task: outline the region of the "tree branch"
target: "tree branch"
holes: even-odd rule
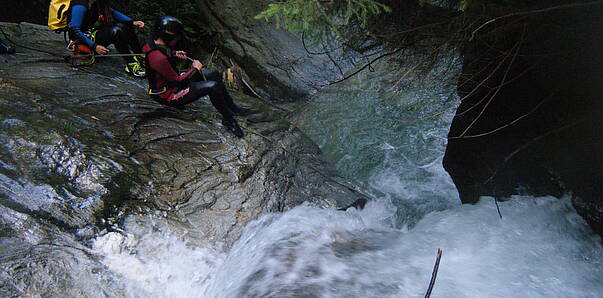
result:
[[[599,4],[603,4],[603,1],[591,1],[593,2],[581,3],[574,3],[570,4],[551,7],[536,10],[526,11],[517,12],[497,17],[486,22],[473,31],[469,40],[472,41],[478,31],[482,29],[486,26],[492,23],[502,19],[511,17],[516,16],[533,14],[546,12],[560,9],[585,6],[590,6]]]

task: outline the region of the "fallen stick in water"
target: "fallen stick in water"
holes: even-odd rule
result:
[[[437,275],[438,269],[439,269],[439,265],[442,254],[442,249],[440,248],[438,248],[438,252],[436,260],[432,274],[431,280],[427,291],[425,295],[425,298],[429,298],[431,294],[432,290],[434,286]]]

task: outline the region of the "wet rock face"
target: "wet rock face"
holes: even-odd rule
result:
[[[5,201],[0,206],[0,296],[5,297],[30,296],[95,297],[119,297],[124,285],[119,284],[110,272],[100,264],[89,248],[76,239],[76,235],[65,232],[64,227],[53,225],[51,220],[32,215],[5,206]]]
[[[145,220],[147,214],[160,215],[169,225],[194,227],[199,237],[230,244],[236,240],[246,223],[264,213],[285,210],[307,200],[323,206],[341,206],[351,203],[356,197],[348,190],[328,181],[323,175],[338,176],[319,157],[319,149],[301,133],[282,118],[282,114],[249,97],[233,93],[235,99],[240,105],[261,110],[261,114],[240,121],[247,135],[244,139],[238,139],[226,131],[216,110],[204,99],[183,110],[162,107],[146,96],[146,81],[130,78],[122,72],[122,61],[107,58],[88,68],[72,68],[62,58],[17,47],[17,55],[0,56],[0,240],[1,291],[3,295],[42,295],[50,288],[67,296],[97,296],[99,292],[114,297],[121,287],[95,275],[109,276],[88,249],[88,240],[101,234],[108,229],[119,229],[124,220]],[[62,37],[40,26],[5,24],[1,26],[20,44],[65,55]],[[92,284],[84,286],[77,282],[83,278]]]
[[[297,100],[340,78],[341,72],[351,68],[351,61],[339,51],[333,51],[328,55],[313,55],[305,50],[300,38],[282,30],[276,29],[274,24],[267,23],[263,20],[255,20],[254,17],[274,1],[268,0],[238,1],[234,0],[197,0],[204,21],[203,26],[216,40],[220,40],[220,44],[210,44],[206,50],[211,53],[216,46],[239,64],[249,74],[252,84],[264,97],[280,100]],[[324,49],[310,49],[311,52],[324,52]],[[312,43],[306,40],[307,47]],[[338,48],[335,44],[330,48]]]
[[[481,195],[507,196],[519,193],[542,195],[551,194],[559,196],[568,191],[574,195],[574,206],[597,233],[603,234],[603,157],[603,142],[601,138],[603,103],[603,83],[601,73],[603,34],[599,21],[592,11],[601,11],[601,4],[590,7],[570,9],[534,15],[522,21],[521,26],[503,20],[493,24],[499,28],[497,33],[478,37],[474,42],[463,49],[464,65],[458,90],[461,97],[465,97],[452,124],[444,165],[452,177],[464,203],[475,203]]]

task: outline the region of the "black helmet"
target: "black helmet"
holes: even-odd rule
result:
[[[169,43],[177,37],[183,38],[184,32],[184,27],[181,21],[174,17],[170,16],[164,16],[157,20],[154,26],[153,30],[153,34],[155,38],[161,38],[164,42]]]

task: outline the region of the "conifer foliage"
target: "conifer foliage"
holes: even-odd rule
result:
[[[347,25],[353,22],[362,26],[366,26],[371,17],[384,13],[391,12],[391,8],[379,2],[370,0],[289,0],[280,2],[271,3],[268,8],[256,16],[256,19],[264,19],[268,22],[271,18],[276,22],[276,26],[290,31],[303,32],[316,39],[323,39],[339,34],[341,26]]]

